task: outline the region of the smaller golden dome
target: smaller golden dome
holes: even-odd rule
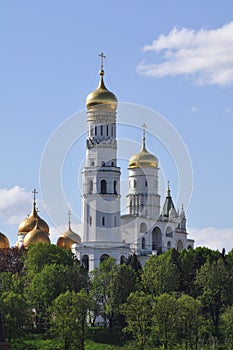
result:
[[[98,86],[96,90],[90,93],[89,94],[86,99],[86,106],[87,110],[98,110],[115,111],[117,108],[117,97],[110,91],[105,86],[103,77],[104,75],[104,71],[105,70],[101,69],[100,74],[100,81]]]
[[[129,162],[129,167],[130,169],[135,168],[157,168],[158,166],[158,160],[156,156],[148,152],[145,145],[145,135],[144,133],[143,140],[143,141],[140,152],[135,154],[130,157]]]
[[[41,229],[39,227],[39,222],[40,221],[36,220],[36,224],[33,230],[27,233],[24,239],[24,246],[27,247],[30,245],[33,245],[39,243],[45,243],[49,244],[51,243],[50,241],[49,234]]]
[[[71,229],[71,225],[70,218],[71,214],[69,210],[68,214],[69,218],[68,225],[68,230],[59,237],[57,241],[57,245],[62,248],[71,249],[73,244],[76,243],[81,242],[81,240],[80,236]]]
[[[38,220],[38,225],[42,231],[44,231],[47,233],[49,233],[49,227],[47,223],[42,219],[40,217],[37,212],[36,207],[36,201],[35,194],[37,193],[36,190],[33,191],[34,195],[34,199],[32,211],[30,215],[26,219],[21,222],[18,228],[18,235],[26,235],[26,234],[34,229],[36,224],[36,220]]]
[[[0,232],[0,249],[2,248],[7,249],[5,248],[10,248],[9,240],[8,239],[4,234]]]

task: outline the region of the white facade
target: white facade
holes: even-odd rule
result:
[[[109,256],[115,258],[117,263],[122,263],[131,253],[136,253],[143,264],[151,254],[159,254],[173,247],[179,250],[193,248],[195,241],[187,239],[186,222],[184,210],[179,215],[175,209],[169,188],[162,213],[160,207],[159,182],[159,171],[157,158],[146,150],[144,133],[141,151],[135,156],[129,167],[129,189],[126,198],[126,215],[121,217],[120,210],[120,179],[121,171],[117,164],[116,115],[117,100],[115,96],[105,88],[103,80],[104,73],[102,69],[100,73],[101,79],[100,84],[96,91],[90,94],[87,99],[87,128],[86,161],[82,174],[82,242],[74,244],[72,250],[81,261],[88,267],[90,271],[97,267],[102,260]]]

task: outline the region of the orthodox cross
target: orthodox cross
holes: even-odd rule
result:
[[[70,230],[71,218],[71,211],[69,210],[67,214],[68,216],[68,222],[69,228]]]
[[[142,125],[143,131],[143,137],[145,140],[145,133],[147,126],[145,123]]]
[[[103,70],[104,62],[104,58],[106,58],[106,57],[102,51],[99,55],[99,56],[101,59],[101,70]]]
[[[34,196],[34,203],[36,203],[36,194],[38,194],[38,193],[35,188],[32,192]]]

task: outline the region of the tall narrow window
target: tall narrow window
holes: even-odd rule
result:
[[[114,194],[117,194],[117,181],[115,179],[114,184]]]
[[[134,184],[134,188],[136,188],[137,183],[135,179],[134,178],[133,186]]]
[[[97,127],[95,125],[95,136],[97,136]]]
[[[90,180],[89,183],[89,194],[93,193],[93,180]]]
[[[106,133],[108,137],[108,124],[106,127]]]
[[[117,217],[115,215],[114,220],[114,225],[116,228],[117,224]]]
[[[101,125],[101,137],[103,134],[103,125]]]
[[[103,215],[102,220],[102,226],[105,226],[105,217]]]
[[[89,223],[91,227],[92,225],[92,216],[89,217]]]
[[[106,194],[107,192],[107,184],[106,180],[101,180],[101,194]]]
[[[141,242],[142,248],[143,249],[145,249],[145,244],[146,246],[145,242],[145,238],[143,236],[142,240],[142,244]]]

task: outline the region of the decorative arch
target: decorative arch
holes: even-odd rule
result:
[[[123,254],[120,258],[120,264],[124,264],[126,262],[126,258]]]
[[[145,222],[142,222],[140,225],[140,233],[146,233],[147,231],[147,226]]]
[[[173,236],[173,232],[171,227],[169,225],[166,229],[166,237],[168,237],[172,238]]]
[[[100,263],[104,262],[106,260],[110,257],[108,254],[102,254],[100,257]]]
[[[82,262],[83,267],[87,269],[88,272],[89,270],[89,259],[88,255],[83,255],[81,259],[81,264]]]
[[[107,184],[106,180],[102,179],[104,180],[101,180],[101,194],[106,194],[107,192]]]
[[[157,250],[157,252],[162,252],[162,233],[159,227],[155,227],[152,232],[152,250]]]
[[[184,249],[183,243],[180,239],[177,243],[177,250],[180,251]]]

